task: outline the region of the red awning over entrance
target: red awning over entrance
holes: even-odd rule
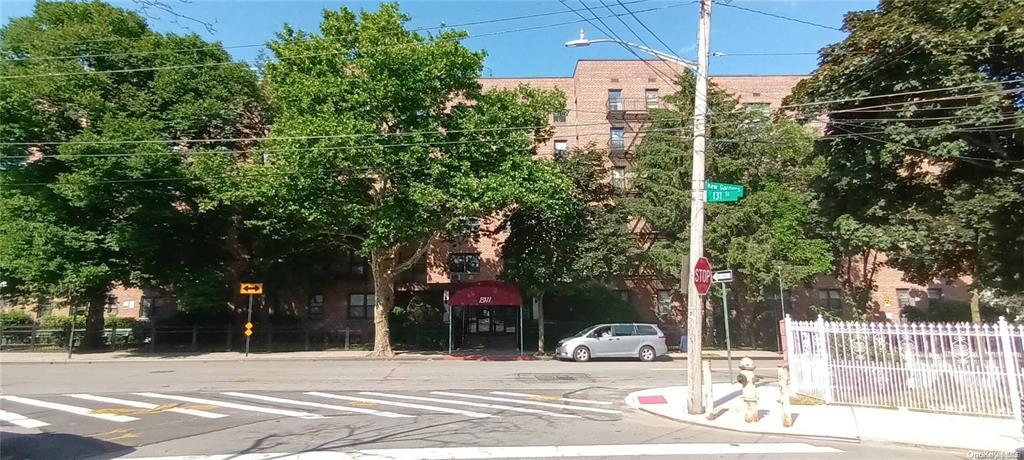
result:
[[[518,288],[512,284],[500,281],[479,281],[460,288],[449,298],[449,305],[456,307],[520,307],[523,301]]]

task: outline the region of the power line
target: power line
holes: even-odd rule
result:
[[[1019,83],[1024,82],[1024,78],[1004,81],[988,81],[972,83],[958,86],[901,92],[878,95],[861,96],[857,97],[824,101],[818,101],[780,106],[783,108],[790,108],[814,105],[822,105],[845,102],[862,101],[872,99],[914,95],[942,91],[949,91],[987,85],[1006,84]]]
[[[645,46],[649,48],[652,48],[643,37],[639,34],[624,20],[622,16],[616,16],[619,22]],[[605,9],[614,14],[614,11],[604,0],[600,0],[600,2]],[[681,78],[682,76],[676,69],[672,69],[675,76]],[[669,48],[668,52],[674,55],[673,51]],[[621,37],[616,35],[617,39],[618,37],[621,41]],[[647,65],[653,70],[655,69],[651,66]],[[671,80],[669,83],[672,84]],[[627,12],[629,11],[627,8]]]
[[[210,63],[190,64],[123,69],[54,73],[34,73],[19,75],[0,76],[0,80],[27,78],[75,76],[122,73],[163,70],[174,70],[190,68],[207,67],[222,65],[248,65],[247,63],[238,61],[220,61]],[[584,19],[534,26],[517,28],[477,34],[468,34],[464,37],[454,38],[446,40],[439,39],[432,42],[412,42],[361,49],[361,52],[380,50],[404,46],[416,46],[447,41],[457,41],[544,29],[590,21]],[[346,49],[337,51],[299,54],[290,56],[279,57],[280,60],[339,54],[347,54],[353,50]],[[673,4],[639,10],[636,12],[648,12],[680,7],[689,3]],[[627,14],[626,13],[603,16],[600,18],[608,18]]]
[[[201,47],[166,50],[128,52],[82,55],[50,56],[34,56],[6,59],[0,59],[0,62],[7,61],[14,61],[21,62],[41,60],[75,59],[156,54],[163,53],[174,53],[192,51],[200,51],[214,49],[230,49],[260,47],[266,47],[266,43],[248,44],[222,46],[215,45]],[[428,27],[421,27],[407,30],[410,32],[414,32],[480,25],[568,14],[568,11],[561,10],[532,14],[460,23]],[[123,41],[135,41],[139,38],[119,37],[110,37],[106,38],[79,41],[83,43],[97,41],[97,42],[122,40]],[[625,4],[637,4],[652,1],[650,0],[630,0]],[[50,43],[60,43],[75,44],[78,42],[54,42]]]
[[[661,37],[652,30],[630,10],[626,3],[625,3],[620,0],[615,0],[624,10],[628,12],[633,19],[638,23],[649,33],[663,46],[667,49],[668,52],[674,55],[678,58],[678,54],[675,53],[674,49],[663,40],[662,41]],[[690,3],[697,3],[696,1]]]
[[[581,1],[581,5],[589,11],[594,18],[608,29],[607,31],[595,23],[580,12],[569,5],[566,0],[558,0],[562,5],[574,13],[589,24],[603,33],[618,40],[619,45],[646,65],[660,77],[669,84],[673,84],[672,79],[656,68],[651,64],[645,60],[634,50],[630,47],[622,43],[622,39],[605,23],[602,18],[597,16],[594,12],[585,2]]]
[[[718,1],[717,3],[723,6],[750,12],[766,16],[793,22],[841,32],[844,31],[840,28],[804,20],[781,15],[751,8],[742,7],[731,3]]]

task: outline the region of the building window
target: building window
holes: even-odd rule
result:
[[[910,289],[897,289],[896,292],[898,305],[901,309],[914,306],[914,301],[910,294]]]
[[[609,134],[610,134],[609,143],[610,149],[614,151],[621,151],[625,149],[624,132],[624,128],[620,127],[611,127]]]
[[[134,309],[136,305],[136,301],[132,300],[127,300],[122,302],[121,306],[122,308],[130,310],[130,309]]]
[[[118,312],[118,301],[116,297],[112,295],[108,295],[106,299],[105,310],[108,315],[116,315]]]
[[[645,92],[645,104],[647,109],[658,108],[660,105],[660,98],[659,94],[658,89],[646,89]]]
[[[781,313],[783,302],[786,309],[792,309],[792,299],[791,292],[785,289],[780,297],[779,289],[770,287],[765,290],[765,306],[766,310]]]
[[[657,311],[659,315],[667,315],[671,313],[672,309],[672,295],[670,290],[659,290],[657,293]]]
[[[310,297],[308,308],[308,313],[307,317],[310,319],[322,319],[323,315],[324,307],[324,294],[315,294]]]
[[[565,140],[554,140],[554,154],[556,158],[564,158],[567,152],[568,146],[568,142]]]
[[[42,296],[36,298],[36,305],[35,309],[37,317],[47,316],[51,314],[53,309],[53,302],[51,298],[47,297],[40,297]]]
[[[556,123],[565,123],[566,121],[566,112],[555,112],[553,115],[553,122]]]
[[[622,94],[620,89],[608,89],[608,109],[611,111],[619,111],[623,110]]]
[[[824,307],[833,312],[838,312],[842,310],[842,304],[841,291],[838,289],[819,289],[818,292],[820,306]]]
[[[942,299],[943,294],[941,288],[928,288],[927,291],[929,301],[938,301]]]
[[[368,271],[368,266],[366,258],[365,258],[353,253],[349,253],[340,261],[341,265],[340,270],[342,274],[353,275],[365,275]]]
[[[140,301],[140,316],[144,318],[149,318],[153,317],[155,310],[155,299],[147,297],[142,297]]]
[[[373,317],[373,309],[375,301],[375,294],[368,294],[358,293],[358,294],[349,294],[349,308],[348,317],[355,319],[364,319]]]
[[[463,219],[463,232],[470,234],[477,234],[480,230],[480,217],[467,217]]]
[[[613,168],[612,173],[612,185],[618,190],[626,190],[628,185],[626,175],[626,168],[617,166]]]
[[[451,254],[449,257],[449,271],[451,274],[464,273],[471,273],[475,274],[480,272],[480,255],[477,253],[466,253],[464,254]]]

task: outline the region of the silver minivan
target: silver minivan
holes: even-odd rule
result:
[[[572,359],[579,362],[589,361],[591,358],[636,357],[643,361],[652,361],[658,357],[668,353],[665,334],[654,324],[643,324],[627,323],[625,324],[602,324],[589,327],[570,337],[559,341],[556,350],[556,358],[561,359]]]

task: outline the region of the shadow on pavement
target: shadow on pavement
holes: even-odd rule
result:
[[[134,451],[132,447],[87,437],[62,433],[19,433],[3,432],[0,441],[0,459],[5,460],[38,459],[111,459],[126,455]]]

